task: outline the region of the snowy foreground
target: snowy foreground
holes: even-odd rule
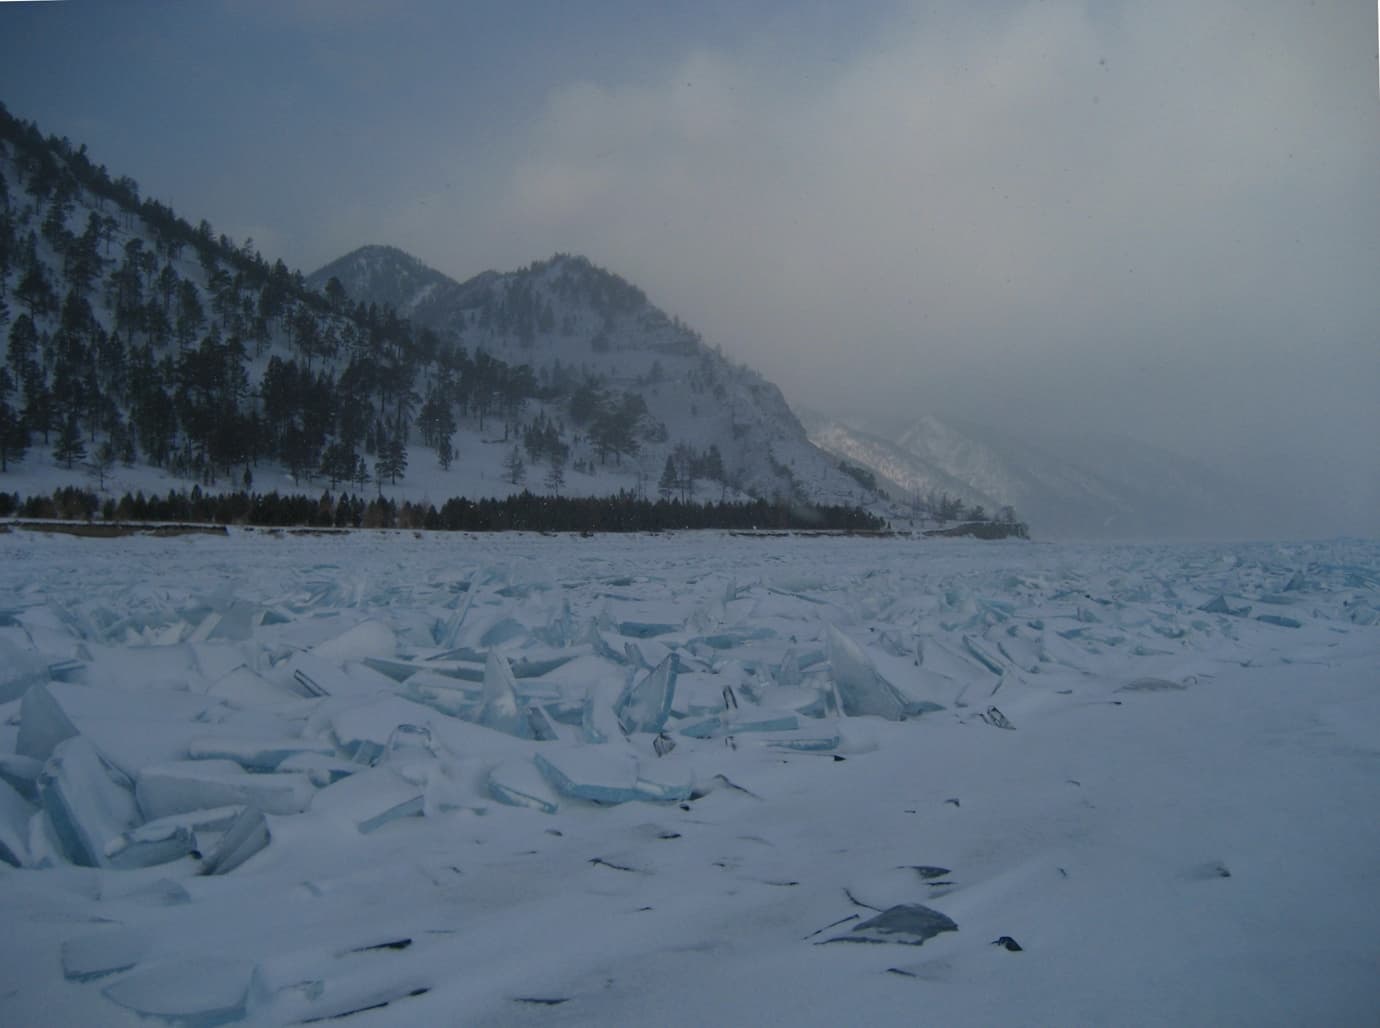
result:
[[[349,1025],[786,1024],[1375,1024],[1380,991],[1380,544],[1102,546],[694,535],[594,539],[391,534],[84,539],[16,532],[0,536],[0,1017],[5,1025],[280,1024],[339,1018]]]

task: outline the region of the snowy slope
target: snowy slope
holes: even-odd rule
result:
[[[1135,546],[701,536],[600,538],[363,533],[327,538],[235,531],[222,538],[92,540],[14,532],[0,535],[0,962],[0,1013],[6,1025],[293,1024],[346,1016],[359,1025],[788,1024],[1368,1024],[1377,1008],[1380,706],[1380,552],[1375,543]]]
[[[1268,500],[1244,489],[1227,475],[1126,437],[1044,439],[1037,433],[1015,434],[929,414],[904,423],[815,415],[808,418],[811,439],[823,449],[874,471],[899,499],[945,491],[970,503],[983,503],[989,511],[1010,503],[1040,537],[1109,538],[1199,536],[1237,538],[1267,531]]]
[[[473,352],[482,351],[514,365],[532,366],[540,383],[556,385],[595,378],[611,390],[639,395],[645,400],[654,429],[643,441],[642,452],[621,472],[627,486],[653,495],[668,454],[680,443],[702,452],[715,445],[722,453],[737,491],[767,497],[796,495],[829,504],[865,501],[855,481],[842,474],[810,441],[777,387],[752,370],[729,360],[719,349],[706,346],[697,333],[651,304],[638,287],[578,256],[559,255],[510,273],[486,272],[461,284],[393,247],[366,246],[308,275],[307,283],[321,290],[334,277],[356,301],[394,304],[413,319]],[[699,498],[718,498],[719,488],[704,485]],[[546,413],[560,419],[566,412],[553,406]]]

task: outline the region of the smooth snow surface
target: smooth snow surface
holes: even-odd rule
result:
[[[595,538],[368,533],[323,537],[234,530],[228,537],[84,539],[19,532],[0,534],[0,1022],[7,1025],[288,1024],[349,1016],[346,1025],[1375,1024],[1380,993],[1380,543],[1095,546],[700,534]]]

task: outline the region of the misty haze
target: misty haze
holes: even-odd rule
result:
[[[319,0],[0,4],[0,913],[0,1024],[497,1024],[915,1023],[1364,1023],[1380,1008],[1375,937],[1380,661],[1380,26],[1368,4],[1232,0],[638,4]]]

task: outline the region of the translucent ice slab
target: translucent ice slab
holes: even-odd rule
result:
[[[541,748],[533,757],[534,764],[555,790],[563,795],[600,804],[611,805],[634,801],[678,801],[689,797],[692,790],[692,776],[686,766],[670,758],[664,761],[640,761],[634,753],[619,746],[553,746]]]
[[[16,754],[0,754],[0,782],[6,783],[28,801],[37,803],[36,781],[44,763],[40,760]]]
[[[488,776],[488,791],[492,797],[500,802],[511,806],[526,807],[546,813],[555,813],[559,806],[559,798],[533,762],[523,759],[514,759],[503,762],[491,770]]]
[[[620,804],[641,798],[637,788],[639,769],[637,757],[626,749],[603,746],[582,746],[546,750],[536,753],[533,758],[535,765],[555,789],[563,795],[600,804]]]
[[[131,869],[167,863],[187,856],[195,850],[195,839],[191,830],[184,825],[162,821],[128,831],[106,844],[104,856],[106,864],[117,869]]]
[[[145,815],[152,818],[229,805],[252,805],[272,814],[292,814],[306,809],[315,790],[306,775],[295,773],[250,774],[238,764],[227,760],[185,760],[152,765],[140,772],[135,786],[138,802]]]
[[[389,767],[376,767],[359,772],[320,791],[312,798],[310,809],[314,812],[349,819],[361,834],[368,834],[398,818],[421,815],[423,811],[423,789]]]
[[[903,720],[906,712],[906,700],[892,685],[880,676],[872,662],[859,646],[831,624],[828,629],[829,656],[833,678],[844,713],[853,716],[875,715],[891,720]]]
[[[441,720],[430,708],[395,696],[386,696],[373,701],[345,706],[335,711],[330,718],[331,729],[342,753],[359,764],[376,764],[386,751],[390,740],[401,726],[426,727],[434,720]]]
[[[319,788],[327,786],[358,771],[362,765],[336,757],[307,752],[299,752],[284,759],[276,770],[283,772],[298,772],[306,774],[313,784]]]
[[[534,738],[530,721],[521,708],[516,692],[516,681],[507,659],[496,650],[491,650],[485,668],[483,698],[479,713],[478,721],[485,726],[524,739]]]
[[[628,685],[615,703],[614,710],[624,732],[629,735],[638,732],[659,733],[664,726],[672,708],[676,680],[675,655],[670,655],[654,669]]]
[[[353,626],[337,636],[313,646],[313,654],[324,660],[339,664],[349,661],[358,661],[370,657],[391,657],[397,654],[397,639],[389,627],[376,620],[366,620]]]
[[[19,755],[42,761],[47,760],[59,743],[78,734],[77,729],[45,684],[37,684],[26,690],[21,703],[19,732],[16,750]]]
[[[22,649],[0,638],[0,703],[7,703],[24,695],[29,689],[46,681],[49,676],[49,660],[40,654]]]
[[[332,744],[313,740],[292,738],[264,740],[212,737],[199,737],[192,739],[187,748],[188,757],[195,760],[231,760],[250,771],[264,772],[276,770],[287,757],[302,754],[334,756],[337,750]]]
[[[102,990],[104,995],[113,1002],[141,1015],[175,1023],[183,1028],[206,1028],[244,1020],[255,964],[246,960],[228,959],[218,955],[184,960],[164,961],[136,970]]]
[[[591,743],[605,743],[611,740],[621,740],[624,736],[622,727],[611,703],[600,688],[591,688],[587,693],[582,709],[581,733],[584,740]]]
[[[228,806],[155,819],[128,831],[107,843],[105,853],[109,866],[119,869],[128,869],[166,863],[211,848],[232,825],[243,809],[237,806]]]
[[[5,782],[0,781],[0,861],[17,867],[23,866],[27,859],[27,844],[28,824],[34,810],[18,792]]]
[[[205,857],[202,867],[203,874],[218,875],[229,873],[266,847],[271,840],[271,833],[264,813],[255,807],[246,807],[240,811],[213,849]]]
[[[105,762],[86,738],[79,735],[61,742],[55,749],[38,781],[39,794],[57,840],[68,859],[81,866],[96,867],[104,865],[106,843],[139,822],[139,810],[124,778]]]

